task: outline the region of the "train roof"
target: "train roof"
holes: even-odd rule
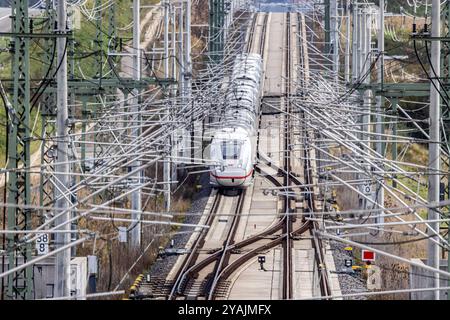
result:
[[[254,53],[242,53],[244,54],[239,54],[236,56],[236,60],[257,60],[262,62],[262,58],[260,54]]]
[[[214,139],[231,140],[243,140],[247,138],[248,138],[249,134],[247,130],[241,127],[235,127],[233,128],[230,127],[226,128],[222,128],[216,131],[214,135]]]

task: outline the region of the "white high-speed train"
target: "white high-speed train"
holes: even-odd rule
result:
[[[237,56],[235,62],[227,91],[225,108],[220,120],[220,127],[214,132],[210,150],[210,159],[215,163],[210,169],[210,184],[216,187],[227,188],[244,188],[252,184],[254,167],[256,160],[256,135],[257,125],[260,108],[260,99],[263,71],[262,57],[258,54],[242,54]]]

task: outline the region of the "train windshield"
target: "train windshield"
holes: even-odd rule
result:
[[[239,159],[239,157],[241,149],[241,142],[237,140],[233,140],[229,141],[222,141],[221,148],[222,146],[222,152],[223,160],[228,160]]]

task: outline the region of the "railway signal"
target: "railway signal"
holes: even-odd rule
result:
[[[345,267],[350,268],[353,266],[353,260],[351,259],[345,259],[344,262]]]
[[[264,256],[258,256],[258,261],[260,264],[260,270],[266,271],[264,267],[264,263],[266,262],[266,257]]]
[[[362,250],[362,261],[369,262],[374,262],[376,258],[376,256],[375,252],[368,250]]]
[[[160,259],[161,259],[165,258],[166,254],[166,250],[165,252],[164,247],[160,246],[159,245],[158,252],[158,256],[156,256]]]

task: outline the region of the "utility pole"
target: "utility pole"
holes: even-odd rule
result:
[[[366,84],[370,84],[370,66],[371,62],[370,55],[370,51],[371,35],[369,23],[370,21],[370,14],[367,7],[362,9],[362,29],[360,61],[360,70],[361,68],[360,77],[364,78],[363,83]],[[369,149],[369,144],[368,140],[369,136],[370,135],[364,134],[369,131],[369,127],[370,115],[369,116],[370,108],[370,103],[371,101],[370,90],[365,89],[362,93],[362,112],[365,113],[361,116],[362,124],[361,130],[362,132],[361,137],[364,142],[362,143]]]
[[[211,60],[215,63],[217,63],[221,61],[223,57],[224,42],[225,36],[224,34],[225,32],[223,28],[225,27],[224,23],[225,7],[225,0],[210,0],[209,3],[209,52]]]
[[[170,154],[170,148],[166,148],[166,157],[164,158],[163,169],[163,177],[165,189],[164,205],[166,211],[169,211],[171,206],[171,177]],[[169,78],[169,4],[168,0],[163,0],[164,12],[164,68],[164,78],[167,79]],[[167,106],[166,113],[166,117],[170,117],[170,110]],[[166,139],[166,143],[170,144],[170,138]],[[165,88],[166,94],[169,88]]]
[[[332,39],[331,40],[331,48],[333,64],[333,68],[334,78],[335,82],[337,82],[339,77],[339,57],[340,39],[339,35],[338,12],[338,0],[331,0],[330,9],[330,23]]]
[[[95,17],[96,32],[94,42],[94,48],[96,52],[102,52],[103,48],[102,13],[100,10],[96,12]],[[100,143],[97,144],[97,142],[104,142],[104,136],[102,132],[98,132],[94,134],[94,138],[93,153],[95,159],[99,159],[103,156],[104,150],[104,146]],[[94,56],[96,69],[95,78],[99,79],[100,84],[102,82],[103,74],[103,54],[97,54]],[[94,117],[99,118],[102,112],[102,107],[101,107],[105,97],[103,94],[97,94],[95,98],[96,103],[94,110]],[[96,8],[101,7],[102,1],[100,0],[95,0],[94,4]],[[97,128],[101,128],[101,124],[97,122],[95,125]],[[94,163],[94,170],[98,162],[99,161],[95,160]]]
[[[170,5],[168,0],[164,0],[163,2],[164,10],[164,78],[167,79],[169,78],[169,5]]]
[[[324,13],[325,37],[325,53],[327,57],[329,57],[331,45],[331,37],[330,33],[331,29],[331,22],[330,17],[331,13],[330,11],[331,7],[330,0],[325,0],[324,5],[325,5],[324,9]]]
[[[350,57],[351,27],[351,9],[352,7],[351,0],[346,0],[346,37],[345,58],[345,83],[348,85],[350,82]]]
[[[359,61],[358,65],[359,73],[359,81],[366,85],[370,85],[371,77],[370,78],[371,54],[371,33],[372,13],[369,7],[363,6],[360,11],[361,16],[359,20],[361,29],[360,28],[359,47]],[[370,135],[368,134],[370,131],[370,119],[371,103],[372,99],[371,90],[367,89],[360,90],[360,105],[362,114],[360,117],[361,131],[360,138],[362,140],[361,144],[361,148],[370,151]],[[362,209],[370,209],[371,203],[366,199],[362,199]],[[371,183],[370,176],[362,173],[361,178],[366,180],[366,183]],[[369,165],[364,164],[368,173],[371,169]]]
[[[138,82],[141,78],[141,61],[140,38],[140,0],[133,0],[133,68],[133,79]],[[131,244],[135,247],[139,247],[141,243],[141,223],[140,223],[142,207],[141,194],[141,189],[132,192],[131,199],[131,203],[133,212],[132,217],[133,220],[139,220],[132,223],[131,236]],[[135,88],[132,92],[133,96],[132,117],[135,117],[136,124],[133,130],[133,136],[136,140],[140,134],[140,107],[139,90]],[[135,176],[136,184],[140,186],[142,179],[142,171],[138,171]],[[132,165],[132,171],[142,166],[140,161],[134,161]]]
[[[68,81],[73,81],[75,78],[75,61],[74,57],[75,51],[75,40],[73,32],[72,34],[66,38],[67,43],[68,71]],[[69,91],[68,96],[68,101],[69,135],[74,133],[76,131],[74,119],[76,106],[75,105],[75,94],[73,91]],[[70,165],[69,172],[76,172],[78,166],[76,163],[76,159],[74,151],[74,145],[70,142],[69,147],[70,153],[69,157]],[[75,22],[75,7],[68,8],[67,14],[68,20],[67,29],[75,30],[76,26],[73,22]],[[70,181],[69,188],[75,185],[77,181],[77,177],[74,175],[69,176]],[[72,221],[69,228],[73,231],[77,231],[78,222]],[[76,193],[71,193],[70,198],[70,203],[77,203],[77,198]],[[70,241],[76,241],[78,234],[75,232],[70,235]],[[76,256],[76,246],[71,247],[71,257]],[[71,220],[76,216],[75,210],[71,210],[70,215]]]
[[[192,120],[190,133],[186,135],[190,138],[185,146],[191,146],[191,141],[193,141],[195,132],[195,124],[193,121],[193,103],[191,102],[192,84],[191,80],[192,78],[192,72],[191,49],[191,0],[186,0],[186,8],[185,12],[186,16],[185,21],[186,26],[185,53],[185,70],[184,74],[185,86],[185,91],[183,94],[185,97],[187,102],[191,107],[187,109],[190,111]],[[191,162],[193,162],[195,154],[194,150],[188,153],[191,155]]]
[[[185,52],[185,70],[186,88],[185,86],[187,95],[190,96],[191,88],[192,69],[191,54],[191,0],[186,0],[186,10],[185,12],[186,16],[185,21],[186,25],[186,29]]]
[[[12,29],[14,36],[10,44],[13,50],[12,75],[14,83],[13,100],[11,106],[7,101],[8,117],[8,156],[7,167],[8,171],[7,196],[6,202],[11,205],[7,209],[7,229],[12,230],[27,230],[31,229],[32,210],[21,208],[20,205],[31,205],[31,184],[29,171],[17,170],[22,167],[30,167],[30,145],[31,141],[30,120],[30,38],[21,36],[30,33],[30,21],[28,13],[28,0],[14,0],[11,5],[12,11]],[[8,276],[8,289],[7,293],[8,299],[31,299],[33,290],[32,268],[28,267]],[[15,245],[19,239],[17,235],[7,234],[7,242],[8,268],[10,269],[31,259],[31,242],[17,247]]]
[[[69,174],[70,166],[68,162],[68,145],[69,141],[68,132],[68,105],[67,101],[68,97],[67,78],[67,55],[66,46],[67,38],[64,36],[59,36],[56,41],[57,47],[57,60],[59,63],[59,68],[57,74],[57,108],[56,127],[58,139],[57,146],[57,158],[55,166],[56,188],[55,196],[57,200],[55,206],[56,209],[54,214],[59,216],[55,221],[55,225],[65,224],[57,229],[66,232],[62,233],[56,233],[55,238],[55,250],[70,243],[70,224],[66,222],[70,220],[69,201],[64,195],[64,190],[66,190],[70,183]],[[70,284],[70,247],[56,254],[55,269],[55,297],[69,296],[71,291]],[[67,9],[65,0],[59,0],[57,6],[57,30],[60,35],[65,35],[67,32]]]
[[[441,139],[440,130],[440,117],[441,113],[440,106],[440,83],[437,79],[440,77],[441,63],[441,41],[431,41],[431,71],[432,83],[430,91],[430,109],[429,111],[430,123],[429,162],[429,169],[430,171],[429,178],[428,200],[429,204],[434,204],[440,202],[440,178],[439,174],[440,168],[440,143]],[[432,37],[437,40],[441,35],[441,0],[432,0]],[[439,270],[440,265],[439,246],[432,240],[428,240],[428,265]],[[432,222],[428,231],[429,235],[439,234],[439,222]],[[428,208],[428,219],[431,220],[439,219],[439,213],[433,208]],[[439,277],[439,273],[433,274],[433,288],[439,288],[440,284]],[[434,299],[439,300],[440,293],[438,289],[434,293]],[[433,236],[433,240],[437,238]]]
[[[381,91],[383,91],[384,75],[384,58],[385,44],[384,21],[385,20],[384,15],[385,0],[380,0],[379,7],[379,16],[378,47],[378,54],[380,55],[378,59],[377,72],[377,82],[381,87]],[[384,156],[383,144],[382,139],[382,135],[384,132],[383,119],[382,115],[384,103],[384,97],[380,95],[376,97],[376,134],[377,132],[376,141],[376,152],[381,155]],[[384,181],[377,184],[376,201],[377,204],[382,207],[384,206],[384,190],[383,185]],[[384,223],[384,217],[382,217],[383,212],[380,212],[379,218],[377,220],[378,223]]]
[[[39,205],[42,207],[49,207],[49,204],[53,202],[54,198],[54,191],[53,176],[55,159],[53,155],[54,146],[52,141],[55,135],[56,97],[56,92],[47,92],[42,95],[41,106],[41,137],[47,142],[43,142],[41,146],[41,160],[39,196]],[[55,44],[53,38],[46,38],[44,44],[44,57],[45,65],[43,70],[50,68],[50,72],[54,74],[56,67],[52,66],[51,68]],[[45,0],[46,5],[45,16],[49,23],[45,27],[45,32],[49,34],[54,33],[56,14],[52,0]],[[41,210],[41,222],[44,223],[51,215],[51,209]]]
[[[176,6],[172,3],[170,8],[171,16],[171,69],[172,79],[176,79],[180,80],[177,75],[177,54],[176,50],[177,46],[177,11]],[[177,181],[177,165],[173,160],[178,158],[179,143],[179,139],[178,132],[177,128],[171,128],[171,138],[170,142],[171,152],[171,158],[170,162],[171,166],[171,181]],[[170,92],[171,107],[169,112],[171,121],[175,120],[176,111],[174,107],[172,107],[176,105],[177,93],[177,86],[172,84]]]
[[[447,148],[449,148],[450,136],[450,129],[449,125],[450,115],[450,111],[443,109],[441,116],[444,121],[444,129],[442,133],[443,139],[447,138],[446,139],[447,144]],[[446,76],[440,75],[446,78],[446,84],[449,85],[450,83],[450,51],[447,47],[444,54],[441,58],[443,61],[443,72]],[[448,0],[443,9],[444,13],[443,18],[443,26],[446,34],[441,36],[450,37],[450,4]],[[450,173],[446,174],[447,181],[440,181],[444,186],[444,197],[450,198]],[[447,248],[447,270],[450,271],[450,249]],[[447,290],[447,300],[450,300],[450,290]],[[450,206],[447,206],[448,211],[447,218],[449,218],[450,214]],[[450,232],[448,232],[447,240],[450,244]],[[450,157],[446,157],[446,162],[450,164]],[[448,230],[450,230],[450,222],[447,225]],[[448,279],[447,283],[450,287],[450,279]],[[445,179],[444,177],[441,178]]]
[[[178,17],[178,53],[179,69],[178,73],[179,83],[179,93],[182,99],[183,99],[185,81],[184,78],[185,67],[184,46],[184,16],[183,18],[184,10],[184,0],[179,1],[180,8],[179,6]]]
[[[184,94],[185,94],[185,79],[184,75],[185,71],[184,40],[185,42],[184,29],[185,28],[184,21],[184,0],[179,0],[178,17],[178,47],[178,76],[178,95],[180,99],[181,104],[181,108],[184,108],[186,102]],[[186,150],[188,138],[186,128],[185,128],[175,130],[176,136],[176,145],[177,145],[175,157],[183,157],[186,155],[187,149]],[[180,168],[183,176],[185,173],[185,169],[183,164],[181,164],[179,170]]]
[[[180,31],[184,30],[184,32],[180,33],[180,50],[179,54],[182,65],[180,66],[179,79],[181,85],[180,88],[180,96],[183,108],[189,116],[190,123],[181,132],[181,147],[183,150],[180,155],[186,160],[190,157],[190,161],[193,162],[193,151],[190,150],[193,137],[192,105],[191,100],[191,79],[192,75],[191,58],[191,0],[181,0],[181,8],[179,24]]]
[[[359,67],[359,50],[360,36],[359,13],[358,3],[353,3],[353,7],[352,32],[353,30],[352,41],[353,45],[352,50],[352,84],[355,84],[358,80],[360,72]]]
[[[177,39],[176,20],[176,8],[173,4],[170,11],[171,13],[171,45],[170,44],[171,52],[171,60],[172,64],[171,67],[172,79],[177,79],[177,61],[176,50],[177,42],[176,44]],[[171,93],[172,91],[172,96],[176,96],[176,87],[175,84],[172,88]]]
[[[398,97],[393,97],[392,99],[391,97],[392,111],[392,115],[395,117],[394,122],[392,128],[392,133],[393,137],[398,137],[398,122],[397,124],[398,116]],[[398,143],[396,139],[394,138],[394,142],[392,144],[392,157],[393,161],[397,161],[398,159],[398,150],[397,152],[398,147]],[[392,183],[393,188],[397,188],[397,183],[396,179],[398,178],[397,174],[394,174],[393,177],[394,179]]]

